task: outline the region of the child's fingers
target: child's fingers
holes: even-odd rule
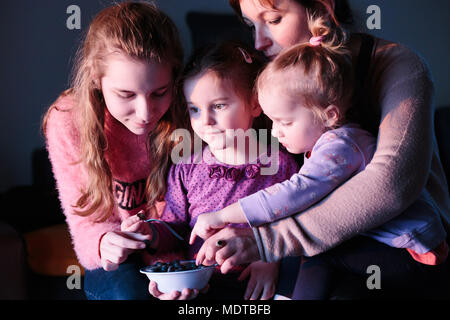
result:
[[[131,232],[119,232],[121,233],[116,233],[112,236],[109,239],[110,243],[114,245],[122,248],[133,249],[141,249],[145,248],[145,244],[142,242],[145,240],[149,240],[149,236]]]
[[[194,242],[197,236],[196,231],[196,224],[192,230],[189,241],[189,243],[191,246]]]
[[[160,299],[161,300],[176,300],[180,297],[181,293],[182,292],[177,291],[173,291],[169,293],[163,293],[159,291],[157,287],[157,283],[153,281],[150,281],[149,286],[149,293],[156,298]]]
[[[132,232],[136,233],[142,230],[145,223],[145,222],[138,220],[140,221],[135,222],[134,224],[130,224],[130,225],[124,228],[121,227],[121,231],[126,232]]]
[[[143,221],[136,215],[134,215],[124,220],[121,224],[121,231],[129,231],[129,228],[133,225],[139,222],[139,221]]]

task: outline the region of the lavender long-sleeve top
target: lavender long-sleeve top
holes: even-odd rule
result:
[[[376,149],[376,140],[370,133],[353,124],[349,124],[340,128],[328,131],[321,136],[314,146],[309,158],[305,156],[304,164],[298,173],[294,174],[291,178],[239,200],[241,206],[251,226],[255,227],[293,215],[306,209],[318,202],[350,178],[362,171],[371,160]],[[419,199],[415,202],[401,215],[379,227],[363,234],[394,247],[409,248],[420,254],[425,253],[435,248],[445,240],[446,233],[437,210],[433,207],[433,203],[426,193],[422,193]]]
[[[201,162],[192,160],[188,163],[180,163],[172,166],[168,175],[168,189],[165,197],[166,207],[160,219],[167,222],[187,240],[199,214],[217,211],[236,202],[240,199],[272,185],[289,179],[292,175],[298,172],[298,166],[292,156],[280,149],[278,153],[278,170],[276,174],[270,175],[261,174],[261,167],[272,165],[269,163],[258,161],[254,164],[239,165],[235,166],[222,163],[215,158],[207,146],[203,150],[203,158]],[[159,226],[158,230],[160,234],[160,245],[158,251],[165,252],[173,250],[180,246],[180,242],[168,231]],[[202,243],[201,239],[197,238],[196,242],[189,248],[188,256],[192,259],[198,251]],[[239,224],[234,227],[249,227],[249,224]]]

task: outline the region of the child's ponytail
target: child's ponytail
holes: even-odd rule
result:
[[[310,15],[308,17],[308,23],[309,29],[312,35],[312,39],[316,39],[319,40],[315,43],[310,43],[311,46],[315,46],[319,45],[326,49],[339,54],[348,54],[348,51],[346,50],[347,34],[345,30],[338,25],[335,24],[332,19],[326,19],[323,15],[318,16]]]

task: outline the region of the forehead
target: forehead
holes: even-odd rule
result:
[[[211,71],[207,71],[200,74],[190,78],[186,79],[183,87],[186,98],[200,98],[207,99],[216,97],[218,95],[232,95],[234,92],[232,84],[230,80],[221,78],[216,72]]]
[[[135,59],[132,58],[123,54],[111,54],[106,57],[105,62],[104,77],[118,86],[123,86],[127,87],[157,84],[170,81],[172,77],[172,68],[170,64],[166,62],[162,63],[154,59],[147,61]]]
[[[290,95],[283,89],[281,85],[274,85],[258,92],[258,100],[265,114],[271,118],[282,119],[294,116],[295,112],[296,112],[299,101]]]
[[[262,14],[267,11],[282,10],[288,8],[289,6],[294,0],[241,0],[240,3],[241,12],[244,18],[248,15],[248,17],[256,17],[256,15]]]

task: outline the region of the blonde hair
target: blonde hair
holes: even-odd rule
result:
[[[309,43],[298,44],[284,50],[265,68],[257,80],[256,89],[258,93],[279,83],[283,83],[283,92],[297,99],[315,113],[316,117],[324,123],[327,119],[324,109],[331,105],[335,105],[338,109],[338,119],[330,128],[339,127],[347,121],[346,115],[352,105],[354,79],[350,53],[346,46],[346,33],[341,28],[322,16],[308,16],[308,23],[310,31],[313,37],[322,37],[321,43],[317,46]]]
[[[79,126],[81,155],[80,160],[87,168],[88,184],[81,190],[82,194],[75,205],[75,214],[82,216],[90,216],[94,220],[99,222],[104,221],[110,216],[116,204],[112,189],[112,176],[109,165],[105,158],[105,151],[109,145],[104,131],[105,107],[100,81],[105,69],[105,59],[108,54],[118,52],[140,61],[156,61],[170,63],[173,67],[173,79],[175,79],[182,68],[183,52],[177,29],[172,21],[152,3],[134,2],[127,2],[114,5],[103,10],[93,19],[82,45],[78,51],[72,79],[72,88],[62,94],[72,94],[77,102],[76,107],[80,115]],[[156,202],[162,198],[166,190],[166,176],[170,163],[170,151],[173,146],[170,136],[177,126],[175,114],[177,106],[172,106],[161,119],[154,130],[149,135],[147,145],[151,163],[157,163],[150,170],[146,185],[146,196],[148,209],[152,208]],[[48,116],[55,106],[49,108],[43,119],[44,135]]]

